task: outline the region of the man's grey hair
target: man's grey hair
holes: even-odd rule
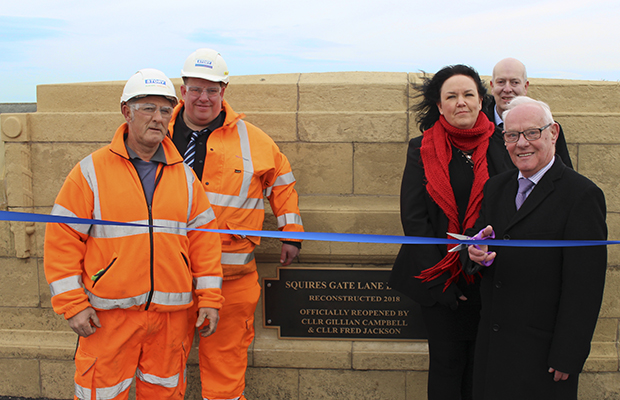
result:
[[[520,105],[527,104],[535,104],[543,111],[545,123],[553,123],[554,121],[550,108],[547,104],[541,101],[536,100],[526,96],[517,96],[508,104],[507,109],[503,112],[502,116],[502,120],[505,121],[507,116],[511,110]]]

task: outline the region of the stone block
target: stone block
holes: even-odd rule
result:
[[[37,398],[41,396],[39,366],[39,361],[34,359],[22,359],[0,358],[0,394],[10,396],[18,396],[30,398]]]
[[[229,85],[226,90],[225,94],[225,98],[236,112],[240,113],[255,112],[270,112],[274,111],[295,112],[298,108],[298,83],[300,74],[296,73],[292,74],[256,75],[231,77]]]
[[[589,372],[613,372],[618,371],[619,362],[618,361],[618,352],[616,347],[616,343],[609,343],[593,342],[591,345],[591,350],[584,366],[584,371]]]
[[[562,126],[567,143],[584,144],[606,144],[619,142],[620,126],[620,113],[614,113],[555,113],[554,111],[553,116]],[[571,157],[575,154],[571,152]]]
[[[15,255],[14,248],[14,242],[13,235],[10,229],[10,223],[7,221],[0,221],[0,257],[7,257]]]
[[[341,400],[376,399],[382,399],[405,400],[406,373],[398,371],[363,371],[329,370],[315,370],[306,369],[300,370],[299,389],[300,399],[337,399]]]
[[[104,143],[32,143],[32,169],[34,193],[34,205],[38,207],[52,207],[56,197],[67,176],[73,167],[86,156],[104,145]]]
[[[582,145],[579,146],[579,172],[590,179],[602,189],[605,195],[608,213],[620,211],[620,188],[617,184],[620,179],[620,169],[614,168],[600,168],[604,166],[619,165],[620,161],[620,147],[616,146],[602,145]]]
[[[428,370],[428,343],[425,341],[407,342],[393,341],[355,341],[353,344],[353,358],[352,362],[354,370],[412,370],[423,371]]]
[[[74,381],[75,365],[73,360],[41,360],[41,386],[42,396],[51,399],[73,399],[75,390]]]
[[[353,189],[352,161],[353,157],[353,147],[351,143],[321,144],[282,143],[280,147],[291,163],[296,182],[295,188],[300,195],[313,195],[317,194],[328,195],[334,195],[351,194]]]
[[[7,205],[11,207],[32,207],[33,203],[33,173],[31,167],[32,156],[30,145],[23,143],[5,143],[5,180]]]
[[[620,372],[610,372],[604,373],[598,372],[596,373],[584,373],[580,374],[579,389],[578,397],[582,400],[615,400],[620,399]]]
[[[545,79],[530,79],[530,85],[528,91],[528,95],[534,98],[548,103],[552,111],[571,112],[617,112],[620,107],[620,84],[615,82]]]
[[[0,304],[5,307],[35,307],[39,306],[39,291],[38,270],[36,260],[26,259],[2,258],[2,278],[0,281]]]
[[[388,195],[399,196],[402,176],[406,161],[407,145],[404,143],[380,143],[375,144],[361,143],[355,143],[354,148],[354,195],[375,195],[386,196]]]
[[[72,360],[77,344],[77,335],[72,331],[54,331],[32,330],[21,329],[13,330],[0,329],[0,356],[7,358],[41,359]]]
[[[406,385],[406,400],[427,400],[427,389],[428,373],[419,371],[408,371],[406,377],[407,380]]]
[[[254,400],[282,400],[299,399],[299,373],[297,369],[273,368],[248,368],[246,375],[246,387],[245,394],[246,398]]]
[[[0,329],[19,330],[35,330],[61,332],[66,331],[72,331],[64,317],[54,313],[52,309],[20,307],[8,307],[4,306],[0,308]]]
[[[616,266],[608,267],[606,278],[605,290],[599,318],[613,318],[617,319],[620,318],[620,267]]]
[[[271,338],[268,338],[268,333],[265,328],[260,336],[257,335],[254,340],[253,358],[253,362],[252,366],[257,367],[288,368],[318,368],[351,369],[351,343],[348,341],[323,341],[301,340],[284,340],[278,339],[276,329],[271,330]]]
[[[395,196],[366,196],[362,197],[336,196],[300,196],[300,207],[305,231],[310,232],[321,232],[367,234],[402,235],[398,207],[399,199]],[[357,260],[372,263],[388,263],[393,261],[400,245],[375,243],[357,243],[318,241],[305,241],[298,259],[302,262],[324,262],[328,263]],[[258,250],[259,254],[273,253],[279,255],[279,243],[264,240]],[[273,243],[274,247],[268,248],[264,247],[269,243]],[[274,228],[266,225],[265,229],[273,230]]]
[[[37,112],[81,112],[85,113],[96,112],[120,112],[120,98],[126,81],[111,81],[107,82],[95,82],[81,83],[37,85]]]
[[[299,122],[299,139],[308,142],[370,142],[375,143],[396,142],[401,143],[407,141],[407,111],[385,111],[381,112],[353,110],[355,111],[315,112],[300,112],[298,116]]]
[[[302,74],[299,83],[299,111],[304,112],[312,111],[335,112],[405,112],[408,107],[408,79],[406,73],[392,72],[383,72],[379,74],[371,72],[338,72],[334,73],[322,73]]]
[[[111,112],[50,112],[44,113],[40,112],[29,115],[30,120],[31,141],[49,143],[68,142],[72,143],[81,142],[86,142],[109,143],[117,129],[125,120],[120,111],[120,107]],[[97,147],[101,147],[100,143]]]
[[[248,112],[244,120],[260,128],[266,133],[275,141],[279,143],[284,142],[293,142],[297,140],[297,117],[296,113],[290,112]]]
[[[595,342],[606,342],[604,343],[616,342],[619,334],[618,319],[613,318],[599,317],[596,328],[593,337],[592,341]]]
[[[608,236],[609,240],[620,240],[620,214],[616,213],[609,213],[609,207],[608,209],[607,220],[608,232]],[[615,244],[607,247],[608,251],[608,265],[613,266],[620,266],[620,244]]]

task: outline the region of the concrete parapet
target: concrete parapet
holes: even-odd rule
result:
[[[420,134],[409,110],[413,102],[411,83],[420,81],[417,73],[341,72],[337,73],[262,75],[232,77],[224,96],[234,109],[273,137],[292,163],[305,230],[315,232],[402,235],[399,212],[400,181],[406,158],[408,140]],[[319,340],[294,340],[279,338],[276,330],[263,327],[263,309],[259,306],[256,312],[256,338],[249,350],[246,396],[250,399],[352,399],[387,398],[412,400],[425,399],[429,349],[425,341]],[[125,81],[48,85],[38,86],[36,109],[25,113],[0,107],[0,129],[2,136],[0,209],[48,214],[67,173],[85,156],[107,143],[123,120],[118,104]],[[63,318],[53,312],[42,264],[45,225],[0,222],[0,262],[3,267],[0,282],[0,395],[69,399],[72,395],[76,337]],[[530,96],[548,102],[556,119],[562,124],[575,168],[602,188],[607,198],[609,239],[620,240],[620,177],[617,166],[620,159],[620,84],[607,82],[530,79]],[[620,322],[620,246],[610,246],[606,290],[590,356],[581,375],[580,399],[614,399],[620,397],[619,346]],[[317,241],[306,241],[295,265],[304,267],[367,268],[390,268],[399,245]],[[257,251],[260,277],[275,277],[280,251],[279,240],[265,238]],[[196,349],[190,354],[188,398],[200,399]],[[276,230],[275,220],[267,205],[266,230]],[[172,79],[180,96],[181,78]]]

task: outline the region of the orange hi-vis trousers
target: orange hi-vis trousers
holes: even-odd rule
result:
[[[129,390],[135,374],[136,378],[136,399],[183,399],[186,385],[185,371],[186,367],[187,333],[187,310],[170,312],[133,311],[120,309],[96,311],[102,327],[88,337],[79,337],[79,344],[75,357],[76,368],[75,379],[75,399],[85,400],[96,399],[128,399]]]
[[[258,273],[254,272],[234,280],[223,280],[222,293],[225,299],[224,303],[219,313],[220,317],[216,332],[207,338],[200,337],[199,356],[202,393],[203,398],[208,400],[223,399],[244,399],[243,394],[245,387],[245,375],[247,367],[247,351],[254,337],[254,313],[259,300],[261,287],[258,282]]]

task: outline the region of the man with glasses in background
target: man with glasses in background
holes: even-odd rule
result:
[[[89,155],[72,169],[55,201],[51,215],[137,224],[142,226],[59,223],[49,223],[46,228],[44,255],[45,274],[50,287],[52,308],[67,319],[70,327],[80,336],[75,356],[75,398],[80,399],[126,399],[135,374],[137,399],[183,399],[186,385],[185,369],[188,344],[187,310],[192,306],[198,310],[194,322],[199,325],[206,324],[205,335],[215,332],[222,300],[221,246],[218,234],[191,228],[218,229],[215,216],[201,183],[184,163],[167,134],[177,97],[172,83],[161,71],[143,68],[128,80],[121,95],[121,111],[126,121],[117,130],[110,144]]]
[[[184,83],[181,89],[183,99],[175,109],[169,129],[177,149],[202,182],[214,210],[221,229],[242,230],[262,230],[264,216],[263,195],[268,199],[280,230],[298,232],[303,230],[298,204],[298,195],[294,188],[295,180],[288,160],[271,138],[260,129],[242,119],[244,115],[237,114],[223,98],[230,78],[227,65],[219,53],[210,49],[198,49],[186,59],[181,75]],[[247,351],[254,337],[254,313],[261,294],[253,248],[260,243],[260,238],[254,236],[222,234],[222,265],[224,276],[222,290],[225,302],[221,311],[217,333],[207,338],[201,333],[199,349],[202,392],[203,399],[244,399],[245,377],[247,366]],[[283,266],[288,266],[299,253],[302,242],[298,240],[283,240],[280,261]]]
[[[526,96],[529,88],[529,82],[525,65],[517,59],[511,58],[505,58],[497,63],[493,68],[492,79],[490,82],[491,92],[493,96],[491,101],[485,103],[483,111],[491,121],[500,128],[496,130],[496,134],[500,134],[504,130],[502,115],[506,110],[509,103],[517,96]],[[563,131],[561,125],[557,124],[559,129],[558,139],[556,143],[556,152],[561,158],[564,164],[569,167],[573,168]]]
[[[469,258],[478,264],[465,266],[468,273],[482,273],[481,290],[482,307],[474,360],[474,400],[576,400],[580,373],[588,355],[602,300],[607,263],[607,246],[565,247],[496,247],[490,253],[486,245],[469,247]],[[575,241],[593,240],[604,241],[607,236],[605,195],[593,182],[565,166],[555,151],[559,128],[546,104],[521,95],[511,101],[503,115],[505,123],[504,141],[514,165],[519,168],[490,178],[486,184],[479,218],[474,228],[466,233],[472,236],[483,229],[481,236],[486,239],[494,231],[496,238],[505,240],[550,240]]]

